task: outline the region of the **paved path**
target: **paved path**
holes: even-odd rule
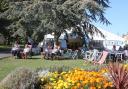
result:
[[[11,53],[1,53],[0,51],[0,58],[2,58],[11,56]]]

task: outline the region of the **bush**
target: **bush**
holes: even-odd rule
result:
[[[35,70],[37,71],[32,71],[32,70],[28,68],[24,68],[20,67],[22,68],[17,68],[16,70],[11,72],[11,73],[6,76],[8,77],[6,77],[1,81],[0,85],[0,89],[40,89],[41,82],[39,78],[39,77],[43,77],[44,75],[44,77],[50,72],[48,71],[53,71],[51,72],[55,71],[60,72],[60,73],[64,71],[68,71],[69,69],[69,67],[61,66],[63,67],[54,67],[56,66],[52,67],[46,70],[44,69],[40,69],[42,68]]]
[[[38,84],[39,88],[38,89],[40,88],[43,89],[51,89],[49,85],[49,74],[54,73],[52,72],[56,72],[60,74],[65,71],[66,72],[70,70],[71,68],[67,66],[52,66],[49,68],[38,68],[36,71],[36,72],[38,75]],[[38,88],[34,88],[36,89]],[[43,79],[43,80],[42,81],[42,79]]]
[[[49,71],[52,72],[56,72],[60,73],[66,71],[68,71],[73,68],[66,66],[62,65],[64,66],[58,66],[50,67]]]
[[[19,68],[17,69],[11,73],[7,75],[8,76],[4,78],[2,82],[1,80],[0,87],[1,85],[0,89],[37,89],[39,88],[35,88],[38,83],[39,82],[35,80],[37,80],[36,77],[37,79],[36,73],[33,73],[35,72],[30,69],[26,68]]]

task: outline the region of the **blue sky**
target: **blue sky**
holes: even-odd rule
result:
[[[121,36],[122,34],[126,34],[128,31],[128,0],[110,0],[110,7],[112,8],[108,8],[106,11],[105,15],[108,20],[113,24],[111,25],[109,25],[107,26],[100,23],[98,23],[94,24],[98,27],[111,32]]]

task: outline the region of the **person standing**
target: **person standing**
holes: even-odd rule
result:
[[[125,59],[128,59],[128,47],[124,47],[124,55]]]
[[[116,62],[116,50],[117,52],[116,47],[114,44],[112,50],[111,55],[113,62]]]

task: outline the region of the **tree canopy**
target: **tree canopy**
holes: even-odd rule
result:
[[[65,32],[65,29],[69,29],[72,27],[74,28],[76,32],[83,36],[84,35],[83,33],[89,34],[93,35],[95,31],[96,32],[102,33],[92,24],[93,20],[94,22],[98,22],[98,21],[104,24],[110,24],[110,23],[106,18],[104,15],[107,8],[109,8],[109,0],[9,0],[8,3],[8,7],[0,14],[0,18],[5,19],[9,21],[12,21],[10,25],[5,28],[8,29],[14,34],[12,35],[18,35],[24,37],[29,36],[33,38],[34,40],[39,41],[43,39],[43,36],[44,34],[54,32],[55,34],[56,39],[58,39],[58,38],[62,32]]]

